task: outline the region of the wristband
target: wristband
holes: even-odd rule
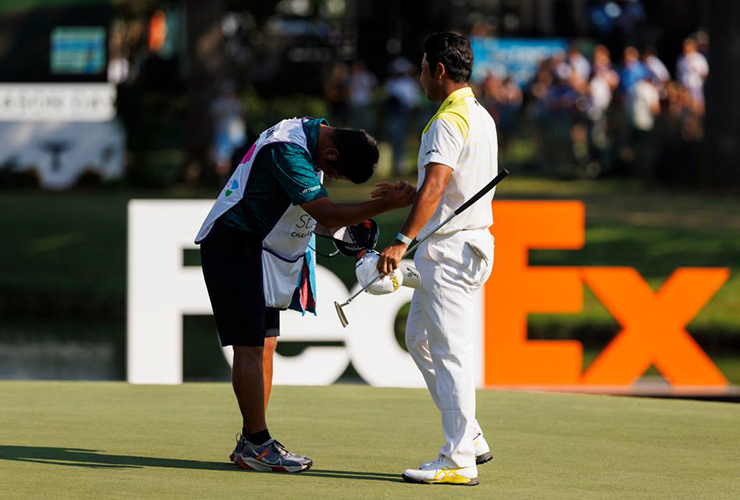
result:
[[[395,239],[407,245],[408,246],[414,241],[410,238],[409,238],[400,232],[395,236]]]

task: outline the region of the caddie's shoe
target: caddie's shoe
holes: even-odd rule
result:
[[[476,462],[477,466],[483,464],[493,459],[489,446],[484,437],[482,433],[478,433],[473,439],[475,447]]]
[[[247,441],[245,436],[244,438],[241,433],[237,433],[236,438],[237,443],[234,451],[230,454],[229,458],[232,462],[237,463],[237,459],[241,454]]]
[[[306,457],[292,453],[286,450],[284,446],[273,438],[263,444],[258,446],[246,441],[242,450],[236,459],[237,465],[244,469],[268,472],[278,472],[291,473],[302,472],[309,469],[313,464],[312,460]]]
[[[404,480],[411,483],[456,485],[465,486],[473,486],[479,484],[477,470],[477,466],[463,467],[459,467],[451,461],[445,457],[440,456],[438,459],[431,462],[418,469],[408,469],[402,475]]]

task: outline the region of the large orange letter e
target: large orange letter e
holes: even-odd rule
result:
[[[528,267],[528,249],[578,249],[584,245],[585,206],[579,201],[553,202],[493,202],[494,224],[492,231],[496,239],[495,262],[492,275],[485,288],[486,319],[485,356],[485,385],[576,385],[579,381],[582,365],[582,345],[576,341],[527,341],[527,313],[578,312],[582,309],[583,289],[579,268],[566,267]]]

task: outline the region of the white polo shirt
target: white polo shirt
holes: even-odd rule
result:
[[[417,238],[425,236],[495,177],[498,171],[497,155],[498,151],[496,127],[494,121],[486,109],[478,103],[470,87],[465,87],[457,90],[448,96],[422,132],[418,163],[418,187],[423,184],[426,173],[425,167],[431,163],[439,163],[451,167],[453,171],[437,209]],[[491,204],[495,189],[440,229],[439,234],[448,234],[461,230],[489,228],[493,223]]]

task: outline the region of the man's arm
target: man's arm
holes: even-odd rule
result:
[[[302,148],[288,144],[270,145],[268,152],[272,163],[270,170],[287,194],[292,204],[300,206],[321,225],[327,228],[333,228],[356,224],[387,211],[408,206],[412,203],[415,192],[414,188],[409,186],[405,189],[394,190],[377,199],[361,203],[349,203],[337,204],[330,200],[315,171],[313,161]]]
[[[302,208],[321,225],[327,228],[334,228],[357,224],[387,211],[408,206],[413,202],[415,191],[413,187],[407,185],[400,189],[389,190],[381,197],[370,201],[358,203],[334,203],[326,196],[300,205]]]
[[[401,229],[401,233],[411,239],[415,238],[435,212],[451,176],[453,169],[446,165],[438,163],[430,163],[425,167],[426,171],[425,179],[421,187],[418,191],[410,213]],[[395,270],[407,249],[409,245],[396,240],[381,252],[378,264],[378,271],[383,274],[388,274]]]

